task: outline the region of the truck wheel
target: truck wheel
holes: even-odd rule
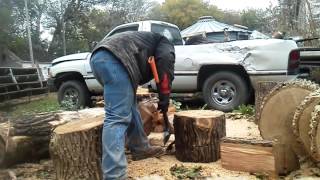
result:
[[[226,112],[231,111],[240,105],[248,102],[249,96],[249,89],[247,84],[244,79],[237,75],[231,72],[219,72],[210,76],[205,82],[203,86],[203,93],[204,99],[208,106],[214,109],[219,110]]]
[[[72,109],[78,109],[83,108],[90,105],[90,97],[89,92],[85,84],[79,81],[73,80],[75,81],[67,81],[63,83],[60,87],[58,91],[58,101],[60,105],[68,106],[65,108]]]

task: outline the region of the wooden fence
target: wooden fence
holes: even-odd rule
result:
[[[30,97],[36,95],[43,94],[48,92],[47,88],[47,84],[46,81],[41,80],[39,71],[35,68],[6,68],[2,67],[4,68],[0,68],[0,103],[15,99],[21,98],[24,97]]]

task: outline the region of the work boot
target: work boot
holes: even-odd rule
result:
[[[163,148],[161,147],[155,146],[151,146],[151,147],[144,151],[143,152],[135,153],[132,154],[132,160],[135,161],[141,160],[144,159],[153,157],[157,157],[157,158],[165,154],[165,152]]]

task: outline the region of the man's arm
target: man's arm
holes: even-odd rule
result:
[[[168,109],[172,82],[174,78],[174,72],[175,54],[174,47],[172,43],[167,39],[164,37],[162,37],[159,42],[155,52],[155,55],[156,63],[159,75],[160,82],[159,97],[159,105],[158,109],[162,111],[167,112]]]

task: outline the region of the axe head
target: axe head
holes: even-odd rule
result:
[[[171,134],[170,135],[169,129],[166,129],[163,133],[164,137],[163,138],[164,147],[165,146],[169,139]]]

